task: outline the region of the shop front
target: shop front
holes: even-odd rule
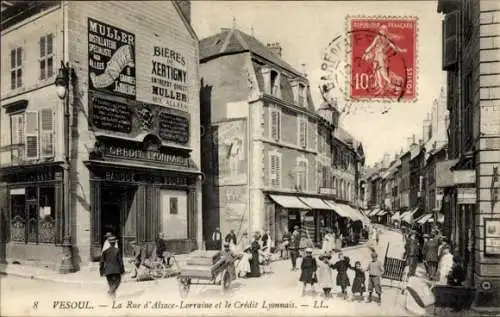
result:
[[[111,232],[119,238],[119,245],[127,257],[132,255],[131,241],[135,240],[140,245],[145,245],[151,250],[159,233],[164,235],[168,251],[176,253],[187,253],[197,248],[198,214],[196,187],[201,175],[187,154],[160,147],[154,150],[137,148],[137,144],[129,142],[114,140],[112,144],[108,143],[101,142],[96,146],[96,150],[85,164],[90,171],[91,233],[91,256],[94,261],[99,259],[106,232]]]
[[[302,228],[307,224],[311,222],[309,217],[312,210],[309,206],[304,203],[296,196],[292,196],[273,194],[269,194],[271,201],[274,202],[275,217],[274,226],[275,228],[273,236],[274,236],[273,241],[281,241],[283,234],[286,232],[292,233],[295,226]],[[314,224],[314,219],[311,220]]]
[[[5,258],[10,263],[14,261],[24,264],[28,262],[53,267],[57,265],[62,251],[62,234],[63,210],[62,206],[63,196],[63,169],[59,163],[54,162],[42,164],[5,167],[1,169],[1,183],[2,190],[5,194],[5,201],[2,201],[2,209],[3,213],[2,234],[6,243],[5,248]]]

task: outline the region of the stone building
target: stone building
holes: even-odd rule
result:
[[[1,187],[6,197],[1,206],[8,224],[7,259],[26,263],[33,261],[40,265],[57,266],[62,258],[67,267],[69,258],[74,269],[99,259],[105,232],[111,231],[120,238],[118,243],[126,256],[130,255],[130,242],[135,239],[140,244],[152,245],[158,232],[166,232],[169,246],[175,253],[195,249],[201,240],[201,193],[198,54],[198,40],[190,24],[189,1],[181,3],[168,1],[150,3],[107,1],[89,3],[77,1],[16,1],[2,12],[2,58],[1,89]]]
[[[450,113],[448,141],[449,151],[449,160],[440,164],[447,173],[447,178],[440,187],[444,188],[445,223],[449,230],[449,236],[456,247],[454,253],[460,257],[468,272],[467,283],[477,288],[476,306],[485,307],[489,310],[500,305],[500,214],[498,170],[500,166],[500,124],[499,120],[500,80],[498,75],[500,68],[498,57],[500,52],[500,3],[496,1],[478,0],[452,1],[438,0],[438,12],[444,13],[443,26],[443,69],[447,71],[447,108]]]
[[[305,229],[308,237],[313,241],[320,242],[322,227],[333,227],[335,202],[334,184],[331,180],[332,159],[331,154],[332,136],[337,120],[330,120],[317,113],[312,101],[307,77],[284,61],[282,47],[277,43],[264,45],[254,37],[239,30],[234,26],[200,41],[200,56],[202,123],[204,134],[202,143],[203,169],[207,177],[204,186],[204,235],[209,238],[217,226],[224,234],[233,228],[239,236],[243,231],[270,231],[272,241],[280,241],[282,234],[297,225]]]

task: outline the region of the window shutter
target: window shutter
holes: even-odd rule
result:
[[[455,65],[458,61],[458,38],[459,16],[459,11],[455,11],[445,15],[445,18],[443,22],[443,70],[446,70]]]
[[[41,151],[40,156],[43,157],[54,157],[54,117],[53,110],[49,108],[41,110],[40,119],[41,126],[40,133],[40,147]]]
[[[299,120],[300,127],[299,128],[299,145],[304,148],[306,147],[307,143],[307,119],[303,118]]]
[[[279,111],[273,110],[271,110],[271,138],[276,141],[279,141],[280,139],[280,115]]]
[[[280,188],[281,186],[281,157],[277,155],[275,155],[275,181],[276,187]]]
[[[25,114],[25,140],[26,158],[31,159],[36,159],[39,157],[39,153],[38,148],[39,150],[38,131],[38,111],[27,111]]]

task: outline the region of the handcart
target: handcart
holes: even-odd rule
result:
[[[180,273],[178,276],[178,281],[179,291],[182,298],[186,298],[189,292],[191,285],[213,285],[220,286],[223,291],[227,291],[235,277],[234,260],[229,259],[221,256],[219,251],[196,251],[191,253],[186,266],[180,269]]]
[[[384,272],[382,278],[390,281],[390,285],[387,287],[393,287],[393,281],[400,283],[398,287],[401,291],[401,294],[404,294],[406,286],[408,279],[408,272],[406,263],[406,259],[388,257],[389,243],[387,245],[384,261]]]

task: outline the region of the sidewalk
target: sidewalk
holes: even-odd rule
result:
[[[61,274],[54,270],[29,265],[13,264],[0,264],[0,275],[14,276],[23,278],[50,281],[60,283],[87,284],[102,284],[102,279],[99,275],[98,270],[98,263],[95,263],[83,268],[77,272],[65,274]],[[175,258],[180,266],[182,267],[187,259],[187,254],[182,254],[180,255],[176,255]],[[343,252],[365,247],[367,243],[360,243],[359,245],[342,248]],[[122,283],[127,283],[136,282],[136,280],[131,278],[130,274],[125,274]],[[313,254],[317,255],[321,254],[321,249],[315,249]],[[130,265],[125,264],[126,273],[129,273]],[[275,258],[274,261],[286,261],[282,259]],[[175,270],[175,265],[172,271],[173,273]]]

